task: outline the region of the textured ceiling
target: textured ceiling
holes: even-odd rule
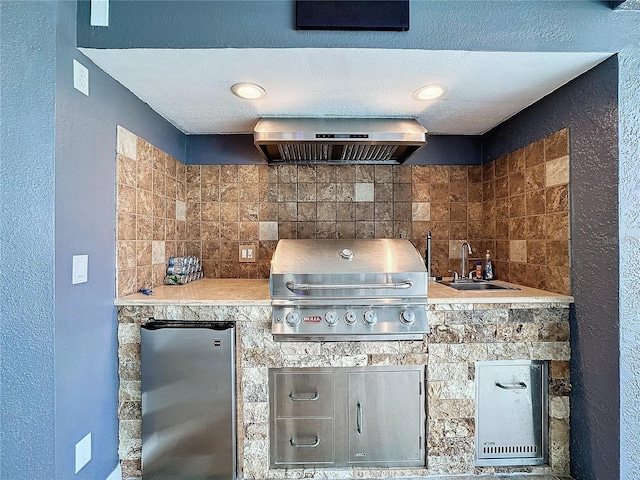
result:
[[[607,58],[611,53],[503,52],[481,52],[381,49],[290,48],[283,49],[81,49],[83,53],[157,112],[186,134],[224,134],[252,132],[257,118],[271,116],[407,117],[415,117],[433,134],[477,135],[482,134]],[[237,82],[255,82],[267,91],[266,98],[256,101],[241,100],[231,93],[230,87]],[[449,91],[439,100],[428,102],[415,101],[411,96],[418,87],[433,83],[445,84]]]

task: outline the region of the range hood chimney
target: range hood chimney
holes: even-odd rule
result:
[[[401,164],[427,143],[426,138],[427,130],[414,119],[372,118],[264,118],[259,120],[254,129],[254,143],[269,164]]]

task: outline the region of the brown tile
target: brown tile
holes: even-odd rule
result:
[[[432,238],[435,244],[435,240],[446,240],[448,245],[449,235],[449,221],[431,221]],[[448,247],[444,250],[448,252]]]
[[[220,183],[238,183],[239,168],[238,165],[222,165],[220,168]]]
[[[351,239],[355,238],[355,222],[344,221],[340,221],[336,223],[336,234],[337,238]]]
[[[373,221],[356,221],[356,238],[361,238],[366,239],[375,238],[375,225]]]
[[[467,202],[467,185],[466,181],[462,182],[454,182],[450,183],[449,188],[449,201],[454,202]]]
[[[393,188],[392,184],[386,183],[384,184],[376,184],[374,188],[374,198],[375,202],[389,202],[393,201]]]
[[[238,168],[238,182],[243,185],[245,185],[259,182],[259,173],[257,165],[239,165]]]
[[[220,222],[220,238],[223,240],[236,241],[240,241],[239,234],[239,222]]]
[[[485,182],[490,181],[495,179],[495,165],[496,161],[492,161],[482,165],[482,174],[483,182]]]
[[[279,221],[278,230],[278,235],[280,239],[297,239],[297,222],[293,221]]]
[[[507,176],[509,172],[509,161],[508,154],[495,160],[494,165],[495,163],[495,177],[496,179],[503,176]]]
[[[239,278],[239,264],[235,262],[220,262],[220,278]]]
[[[412,200],[415,202],[427,202],[431,201],[431,185],[428,183],[417,183],[412,185]],[[448,190],[447,193],[448,196]]]
[[[316,218],[316,203],[307,203],[299,202],[297,210],[297,222],[308,222],[312,221],[315,222]]]
[[[298,183],[297,192],[297,202],[315,202],[317,197],[316,196],[316,183]]]
[[[470,239],[481,239],[484,235],[483,222],[479,221],[470,221],[467,223],[468,237]],[[495,226],[494,228],[495,231]],[[495,221],[494,224],[495,225]]]
[[[374,202],[374,218],[376,222],[383,221],[389,221],[393,220],[393,202]]]
[[[482,220],[483,216],[483,204],[480,202],[476,202],[472,203],[466,203],[467,219],[470,221],[478,221]],[[463,202],[461,205],[465,205]],[[452,218],[453,216],[453,210],[452,212]],[[457,215],[455,219],[458,219]],[[454,205],[456,204],[451,204]]]
[[[135,189],[136,196],[133,204],[135,209],[135,213],[141,215],[153,215],[153,195],[150,191],[139,189]],[[123,201],[129,202],[131,200],[123,198]],[[127,213],[128,209],[120,210]],[[126,192],[122,192],[123,195]],[[126,193],[129,194],[128,190]]]
[[[564,212],[568,212],[569,208],[569,191],[567,183],[566,184],[549,187],[545,190],[546,197],[546,211],[549,213]]]
[[[500,198],[509,197],[509,176],[504,176],[496,179],[495,184],[495,197]]]
[[[429,166],[423,165],[415,165],[411,166],[412,172],[412,183],[416,184],[425,183],[427,184],[431,182],[430,177],[430,170]]]
[[[315,165],[300,165],[297,167],[297,171],[298,179],[297,177],[298,184],[303,183],[311,183],[316,184],[316,169]]]
[[[317,218],[318,222],[336,222],[336,203],[332,202],[324,202],[322,203],[317,203]]]
[[[137,188],[128,185],[120,184],[118,185],[117,200],[117,211],[121,213],[129,213],[136,214],[136,206]]]
[[[552,266],[556,266],[569,267],[570,263],[569,256],[569,240],[550,240],[546,242],[546,264]]]
[[[168,177],[166,183],[166,196],[169,198],[175,199],[177,195],[177,179]]]
[[[160,172],[156,170],[153,170],[152,175],[152,190],[154,194],[165,196],[166,192],[165,187],[165,182],[166,178],[164,172]]]
[[[240,221],[249,222],[257,222],[259,219],[259,202],[242,202],[238,204],[238,212]]]
[[[393,194],[393,198],[394,202],[411,202],[413,197],[413,189],[411,184],[403,184],[395,183],[392,184]]]
[[[455,222],[466,222],[468,218],[467,217],[467,203],[459,202],[453,202],[449,204],[450,212],[450,221]],[[473,204],[477,206],[482,204]],[[481,211],[481,207],[479,210]]]
[[[524,177],[524,171],[520,171],[509,174],[509,195],[512,196],[522,194],[525,192]]]
[[[274,203],[278,201],[278,185],[274,183],[260,183],[259,186],[260,190],[259,197],[259,202],[265,202]]]
[[[297,165],[277,165],[278,173],[278,183],[280,184],[287,183],[291,183],[296,184],[298,180],[297,175]]]
[[[540,164],[544,162],[544,140],[539,140],[528,145],[524,148],[525,164],[526,167],[531,167]]]
[[[483,182],[482,173],[482,166],[468,166],[467,169],[467,181],[472,184],[479,184]]]
[[[569,230],[568,213],[553,213],[553,214],[544,214],[544,220],[545,238],[549,240],[565,240],[569,238]]]
[[[253,279],[258,277],[258,263],[240,263],[238,266],[238,278]]]
[[[176,220],[171,219],[167,219],[166,222],[166,240],[176,240]]]
[[[316,221],[299,221],[296,226],[297,232],[297,238],[302,239],[311,239],[315,238],[316,232]]]
[[[135,242],[135,261],[133,265],[130,265],[130,267],[140,266],[151,265],[152,261],[152,243],[149,239]]]
[[[374,224],[374,230],[375,238],[394,238],[394,227],[392,221],[375,221]]]
[[[165,233],[166,221],[164,218],[154,217],[153,220],[153,240],[165,240],[166,235]]]
[[[526,248],[527,256],[526,261],[528,264],[532,264],[545,265],[546,263],[545,249],[546,249],[544,240],[527,240],[526,244]]]
[[[536,190],[544,188],[545,184],[545,165],[542,163],[531,167],[527,167],[525,170],[525,191],[529,191]]]
[[[523,171],[525,167],[525,149],[520,149],[508,155],[509,163],[509,171],[510,173]]]
[[[521,217],[525,215],[525,195],[521,195],[509,196],[509,217]]]
[[[337,184],[333,183],[317,183],[316,186],[316,201],[321,202],[336,202],[336,196]]]
[[[202,165],[200,171],[200,176],[199,174],[200,181],[204,184],[219,184],[221,177],[221,165]],[[192,166],[187,167],[192,169]]]
[[[238,185],[237,183],[220,183],[220,198],[221,202],[236,202],[239,200]]]
[[[216,202],[217,203],[201,203],[201,220],[206,221],[220,221],[220,204]]]
[[[483,220],[488,220],[496,218],[496,201],[493,200],[489,201],[483,202]]]
[[[137,162],[136,171],[136,186],[141,189],[152,191],[153,187],[152,180],[152,168],[148,165],[143,163]]]
[[[159,195],[153,194],[153,216],[156,217],[166,218],[166,197],[163,195]]]
[[[202,241],[202,260],[214,260],[218,261],[220,258],[220,240],[213,240],[209,241]]]
[[[526,234],[525,230],[526,226],[525,217],[519,217],[515,218],[509,218],[509,239],[511,240],[526,239]]]
[[[336,222],[330,222],[318,221],[316,224],[316,238],[321,239],[332,239],[336,238]]]
[[[355,207],[356,209],[356,221],[373,221],[375,218],[374,202],[358,202]],[[362,238],[361,236],[357,238]]]
[[[354,201],[355,197],[355,183],[336,183],[336,202],[350,202]],[[338,169],[341,167],[337,167]]]
[[[316,165],[316,181],[318,184],[327,183],[335,183],[337,179],[336,176],[336,166],[332,165]]]
[[[374,183],[378,184],[381,183],[393,183],[393,166],[389,165],[374,165]]]
[[[498,218],[508,218],[509,214],[510,202],[508,196],[503,198],[499,198],[495,200],[495,210],[494,215]]]
[[[394,202],[393,207],[393,219],[396,221],[411,221],[412,217],[412,203],[408,202]]]
[[[495,222],[496,235],[496,239],[508,240],[510,236],[510,220],[507,218],[498,218]]]
[[[525,210],[526,215],[539,215],[545,213],[545,207],[546,203],[545,200],[544,190],[537,190],[533,191],[530,191],[525,194],[526,199],[525,200],[526,207]]]
[[[256,183],[240,183],[238,190],[238,198],[240,202],[250,202],[254,201],[256,202],[260,200],[260,196],[261,188],[260,184]]]
[[[138,186],[137,185],[137,162],[132,159],[119,154],[117,156],[117,182],[134,187]]]
[[[153,240],[153,221],[151,216],[137,216],[136,223],[136,240]]]
[[[498,221],[493,219],[489,220],[483,220],[482,225],[483,237],[495,238],[499,238],[497,232]]]
[[[268,165],[258,165],[259,183],[277,183],[278,179],[278,171],[276,166]]]
[[[509,257],[510,247],[510,242],[507,240],[497,240],[495,250],[491,252],[494,259],[498,261],[508,261]]]
[[[178,221],[177,219],[176,224],[176,231],[175,229],[177,241],[185,237],[186,233],[186,222],[184,221]],[[182,253],[178,253],[178,255],[182,255]]]
[[[520,284],[526,284],[527,280],[526,269],[526,263],[509,262],[509,281],[513,283]]]
[[[235,222],[239,221],[239,209],[237,203],[220,203],[220,222]]]
[[[445,202],[449,201],[449,196],[450,184],[435,184],[431,183],[430,190],[431,201],[440,202]]]
[[[190,240],[200,239],[204,241],[210,242],[214,241],[219,241],[220,235],[221,226],[220,222],[212,222],[204,221],[201,223],[200,234],[201,235],[192,237],[188,233],[187,236]],[[225,225],[236,225],[236,223],[234,222]],[[189,228],[189,226],[186,227]]]
[[[570,379],[570,362],[568,361],[553,360],[549,362],[549,374],[550,378],[555,379]]]
[[[467,182],[468,174],[468,166],[458,166],[454,165],[449,167],[450,171],[449,175],[450,175],[450,183],[456,183],[460,182],[465,183]]]
[[[491,181],[489,182],[485,182],[483,185],[483,201],[493,200],[495,197],[495,181]]]
[[[537,215],[535,216],[527,216],[525,220],[525,237],[529,240],[541,240],[545,238],[545,232],[544,215]]]
[[[337,165],[336,168],[336,181],[339,183],[345,183],[354,184],[356,181],[356,170],[355,165]]]
[[[356,207],[354,203],[346,202],[347,203],[340,202],[336,204],[336,219],[341,222],[346,221],[356,221]]]
[[[226,262],[237,262],[239,258],[238,253],[239,244],[238,242],[222,240],[220,244],[220,257],[221,261]]]
[[[467,221],[461,222],[456,222],[452,221],[450,224],[450,234],[451,238],[458,239],[468,239]]]
[[[142,288],[148,288],[152,287],[152,266],[150,265],[148,266],[136,267],[136,291],[138,291]]]
[[[124,241],[116,241],[117,263],[117,270],[123,270],[129,268],[134,268],[137,266],[136,245],[137,242],[134,240],[128,240]]]
[[[475,183],[473,184],[468,184],[467,195],[467,200],[470,202],[483,202],[483,183]]]
[[[258,231],[259,222],[239,222],[239,238],[241,242],[252,241],[257,242],[259,238]]]
[[[405,238],[410,239],[413,235],[412,226],[412,222],[409,221],[405,222],[400,221],[393,223],[393,232],[392,236],[395,238]]]
[[[450,181],[450,167],[442,165],[435,165],[430,167],[430,176],[432,184],[448,184]]]
[[[278,208],[278,219],[280,222],[297,221],[297,210],[298,204],[295,202],[282,202],[277,204]],[[296,238],[294,237],[286,237],[289,238]]]
[[[546,288],[550,291],[566,295],[570,295],[570,272],[569,267],[547,266],[546,273]]]
[[[441,203],[431,202],[430,207],[430,219],[435,222],[440,221],[450,221],[449,210],[449,203]]]
[[[549,160],[567,155],[569,155],[569,134],[568,129],[565,128],[551,135],[544,139],[545,156],[547,160]]]
[[[412,181],[411,166],[403,165],[394,165],[393,168],[393,183],[406,184],[411,184]]]
[[[374,165],[356,165],[356,182],[369,183],[374,183]]]
[[[425,239],[430,228],[431,223],[427,221],[413,221],[412,224],[412,229],[413,239],[416,240],[422,241]]]
[[[526,281],[525,285],[534,288],[542,289],[546,289],[546,268],[544,265],[526,264],[525,269]]]

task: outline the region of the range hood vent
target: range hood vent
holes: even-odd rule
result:
[[[264,118],[259,120],[254,129],[254,143],[269,164],[402,164],[412,155],[426,144],[426,129],[414,119],[348,118]]]

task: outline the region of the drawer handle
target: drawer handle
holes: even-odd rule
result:
[[[357,423],[357,430],[358,434],[362,434],[362,407],[360,403],[358,401],[357,406],[357,419],[356,417]]]
[[[293,437],[290,439],[290,443],[292,447],[297,448],[313,448],[318,446],[320,442],[320,438],[316,435],[315,440],[313,443],[308,444],[302,443],[295,443]]]
[[[309,396],[298,396],[292,392],[292,393],[289,394],[289,398],[293,401],[315,401],[319,399],[319,395],[316,391],[313,395]]]
[[[495,382],[495,385],[500,388],[507,390],[519,390],[526,389],[527,385],[523,382],[518,382],[510,384],[503,384],[499,382]]]

